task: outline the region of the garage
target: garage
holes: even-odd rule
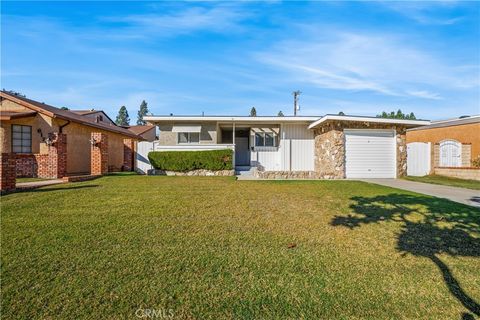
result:
[[[346,178],[396,178],[396,155],[395,130],[352,129],[344,129],[345,139],[345,162]]]

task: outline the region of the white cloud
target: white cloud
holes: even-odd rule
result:
[[[322,29],[322,34],[314,33],[303,40],[290,40],[282,42],[255,55],[259,61],[272,67],[283,76],[296,81],[322,88],[350,91],[368,91],[390,96],[412,96],[431,99],[441,99],[440,95],[422,89],[428,87],[440,92],[446,89],[470,89],[479,85],[478,72],[479,66],[458,66],[453,63],[412,45],[407,38],[390,34],[357,34],[349,32],[340,32],[328,29]]]
[[[412,96],[426,99],[441,100],[443,99],[439,94],[430,92],[425,90],[409,90],[411,91],[407,91],[406,93]]]
[[[383,1],[376,4],[381,4],[388,9],[398,13],[421,24],[430,25],[451,25],[461,21],[465,18],[461,16],[451,17],[451,8],[458,5],[458,1],[399,1]],[[446,9],[446,13],[442,12]]]
[[[191,7],[181,10],[176,10],[167,14],[150,14],[132,15],[113,17],[103,17],[103,21],[118,23],[126,23],[133,33],[132,37],[151,33],[169,36],[189,33],[195,31],[228,32],[241,30],[240,22],[248,18],[250,14],[239,6],[231,5],[220,5],[211,7]]]

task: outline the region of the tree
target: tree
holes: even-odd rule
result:
[[[146,123],[143,119],[143,117],[147,115],[149,111],[148,109],[147,102],[144,100],[143,100],[140,106],[140,108],[138,112],[137,123],[137,125],[146,125]]]
[[[250,111],[250,117],[256,117],[257,115],[257,113],[255,107],[252,107]]]
[[[384,111],[380,114],[379,114],[375,117],[383,118],[400,119],[415,120],[416,118],[413,112],[412,112],[409,114],[405,114],[400,110],[402,109],[398,109],[397,112],[392,111],[389,113],[388,113]]]
[[[115,123],[120,126],[129,126],[130,121],[129,117],[128,112],[125,106],[122,106],[119,110]]]
[[[59,109],[63,110],[69,110],[69,108],[64,106]]]
[[[284,115],[282,111],[279,111],[277,115],[279,117],[284,117]]]
[[[341,110],[338,114],[338,115],[343,116],[345,116],[345,113],[342,111]]]

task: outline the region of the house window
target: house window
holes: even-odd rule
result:
[[[277,136],[275,133],[271,132],[258,132],[256,133],[255,134],[255,146],[258,147],[273,147],[277,146]]]
[[[181,144],[192,144],[199,143],[199,133],[197,132],[179,132],[178,135],[178,143]]]
[[[32,153],[32,127],[23,125],[11,125],[12,135],[12,152],[19,153]]]

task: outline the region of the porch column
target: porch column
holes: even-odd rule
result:
[[[49,135],[49,139],[53,142],[48,148],[48,154],[36,154],[35,158],[37,162],[38,169],[37,176],[40,178],[61,178],[66,176],[67,158],[67,138],[65,134],[61,133],[53,133]]]
[[[108,137],[105,133],[95,132],[91,132],[91,175],[102,175],[108,173]]]
[[[0,153],[0,160],[1,164],[0,169],[0,190],[2,193],[6,191],[10,191],[15,189],[16,181],[16,161],[15,154],[11,153]]]
[[[134,166],[133,164],[134,154],[134,140],[132,139],[124,139],[123,142],[123,171],[132,171]]]
[[[233,167],[235,170],[236,163],[235,155],[236,153],[235,133],[235,122],[233,122],[232,125],[232,142],[234,146],[234,150],[232,160]]]

